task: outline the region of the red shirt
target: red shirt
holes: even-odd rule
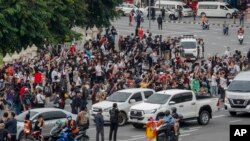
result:
[[[34,83],[41,83],[42,81],[42,73],[38,72],[39,73],[35,73],[34,76]]]
[[[21,98],[25,92],[25,88],[27,87],[24,86],[20,88],[22,89],[19,90],[19,94]]]
[[[75,44],[74,46],[73,44],[70,48],[70,52],[72,55],[75,54],[76,50]]]

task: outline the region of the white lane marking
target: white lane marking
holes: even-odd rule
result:
[[[181,134],[180,137],[190,136],[189,135],[191,134]]]
[[[145,136],[143,137],[134,138],[123,140],[117,140],[120,141],[129,141],[141,139],[145,139],[146,137]]]
[[[189,128],[190,130],[197,129],[201,129],[202,127],[203,126],[199,126],[197,127],[193,127]]]
[[[187,133],[197,131],[199,129],[194,129],[192,130],[182,131],[179,133],[183,134],[181,133]]]
[[[233,120],[231,121],[229,122],[231,123],[233,123],[241,121],[243,120]]]
[[[134,136],[130,136],[133,138],[145,136],[146,135],[136,135]]]
[[[225,115],[216,115],[218,116],[213,116],[213,119],[223,117],[227,116]]]

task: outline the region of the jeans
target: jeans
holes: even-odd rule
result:
[[[159,23],[158,25],[158,29],[161,30],[162,30],[162,23]]]
[[[101,134],[101,141],[104,141],[104,128],[100,129],[97,128],[96,131],[96,141],[99,141],[99,134]]]
[[[16,115],[19,115],[21,112],[21,104],[20,103],[16,103],[15,105],[15,109]]]
[[[217,96],[218,94],[218,90],[217,86],[211,86],[210,91],[212,96]]]
[[[113,141],[116,141],[117,132],[118,128],[118,123],[111,123],[110,126],[109,140],[110,141],[112,140],[112,135],[114,131],[114,136]]]
[[[240,26],[242,26],[243,28],[244,24],[244,19],[240,19],[239,23],[240,21]]]

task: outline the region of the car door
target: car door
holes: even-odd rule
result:
[[[183,117],[186,117],[184,109],[184,106],[182,102],[182,94],[177,94],[175,95],[171,98],[170,102],[174,102],[174,104],[171,104],[169,103],[170,108],[175,107],[176,107],[178,113],[183,115]]]
[[[42,113],[42,115],[44,118],[45,123],[44,127],[42,131],[43,131],[43,135],[48,136],[50,133],[50,131],[54,126],[57,120],[62,120],[60,121],[65,122],[66,118],[67,115],[64,112],[60,111],[52,111],[48,112]]]
[[[142,93],[140,92],[136,92],[138,93],[134,93],[131,97],[129,101],[130,106],[137,104],[141,102],[142,102],[143,98],[142,100]],[[135,100],[135,103],[130,103],[130,100],[133,99]]]
[[[219,13],[218,11],[219,17],[225,17],[227,13],[227,9],[224,5],[220,5],[219,8]]]
[[[193,93],[191,92],[185,92],[187,93],[182,93],[182,97],[181,95],[182,99],[181,102],[183,106],[182,108],[184,112],[185,118],[191,118],[195,116],[196,114],[196,103],[193,97]]]

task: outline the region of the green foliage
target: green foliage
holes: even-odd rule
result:
[[[95,24],[99,27],[106,26],[110,25],[110,20],[113,20],[117,15],[115,11],[115,6],[122,2],[122,0],[0,0],[0,41],[1,51],[4,55],[8,52],[12,52],[16,50],[20,51],[22,47],[26,47],[28,45],[35,44],[39,47],[42,47],[44,43],[51,43],[55,44],[64,42],[72,40],[73,38],[77,39],[81,36],[70,29],[75,26],[86,27],[91,27]]]
[[[85,25],[87,25],[87,27],[92,27],[95,25],[98,27],[103,27],[110,26],[110,20],[113,20],[119,16],[120,15],[116,12],[115,7],[122,3],[124,1],[122,0],[86,0],[87,7],[86,16],[88,20],[85,21]]]

